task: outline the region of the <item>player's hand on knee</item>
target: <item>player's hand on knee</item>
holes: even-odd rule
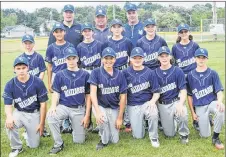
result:
[[[196,113],[194,111],[192,114],[192,119],[198,121],[198,117]]]
[[[149,103],[149,111],[151,115],[157,115],[158,114],[158,110],[156,104],[154,103]]]
[[[42,136],[44,129],[44,124],[39,124],[36,129],[36,132],[40,134],[40,136]]]
[[[115,125],[116,129],[120,130],[120,129],[122,125],[122,120],[123,122],[122,118],[118,117],[116,120]]]
[[[220,112],[224,112],[225,110],[225,105],[221,102],[217,102],[217,108],[219,111]]]
[[[6,121],[6,128],[9,129],[13,129],[14,127],[14,121],[13,116],[7,116]]]
[[[54,116],[56,113],[56,107],[53,107],[51,106],[48,111],[48,115],[50,116]]]
[[[52,85],[48,85],[48,91],[51,93],[53,93]]]
[[[96,114],[96,121],[98,125],[105,123],[104,122],[104,115],[100,112]]]
[[[185,115],[184,105],[180,103],[177,103],[176,106],[176,116],[180,117]]]
[[[90,118],[87,114],[83,119],[81,123],[81,125],[85,126],[84,127],[84,128],[88,128],[90,122]]]

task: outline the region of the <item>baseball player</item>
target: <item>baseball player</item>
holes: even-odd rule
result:
[[[154,71],[143,65],[144,59],[144,54],[143,50],[139,47],[135,47],[131,52],[130,61],[133,65],[122,71],[124,74],[127,81],[128,86],[127,103],[127,107],[130,121],[132,129],[132,133],[134,138],[143,138],[145,134],[144,117],[148,120],[149,127],[148,131],[150,140],[153,147],[158,147],[160,146],[158,138],[158,110],[156,104],[156,102],[160,96],[159,91],[160,87],[157,79],[155,75]]]
[[[28,137],[26,140],[27,146],[30,148],[38,148],[40,141],[40,136],[42,135],[45,123],[46,111],[47,106],[46,101],[48,100],[47,91],[46,87],[41,79],[28,73],[29,67],[29,63],[27,59],[23,57],[17,57],[14,62],[14,71],[17,76],[8,81],[5,87],[3,96],[4,100],[6,117],[6,123],[5,123],[9,140],[10,140],[10,145],[12,150],[9,155],[9,157],[15,157],[23,151],[22,146],[22,142],[19,137],[19,128],[25,127]],[[15,109],[13,110],[13,105]]]
[[[110,143],[117,143],[119,140],[119,130],[122,124],[123,118],[123,114],[125,106],[126,100],[127,84],[124,76],[121,71],[113,67],[116,60],[116,53],[112,48],[108,47],[103,50],[102,55],[102,64],[104,65],[99,68],[93,70],[89,79],[90,87],[90,93],[92,104],[95,110],[93,110],[97,123],[99,126],[99,134],[101,138],[100,142],[95,146],[98,151],[106,146]]]
[[[225,105],[221,102],[223,102],[223,87],[219,78],[217,72],[207,67],[208,52],[205,48],[200,48],[195,51],[195,60],[197,64],[197,68],[188,73],[187,77],[188,93],[192,100],[192,104],[189,106],[192,114],[193,119],[198,121],[200,132],[199,132],[201,137],[209,137],[211,134],[211,129],[209,121],[209,115],[212,114],[213,116],[213,121],[214,125],[213,129],[212,144],[218,149],[224,149],[224,146],[220,140],[219,137],[220,132],[225,121]],[[193,105],[196,108],[194,113]]]
[[[70,47],[65,50],[65,56],[66,60],[67,68],[57,73],[52,86],[54,91],[52,95],[52,103],[50,108],[48,112],[48,122],[54,141],[54,147],[50,150],[49,154],[54,155],[61,151],[64,147],[64,143],[61,137],[60,132],[60,126],[63,120],[67,118],[71,120],[73,131],[73,143],[84,143],[85,139],[85,128],[87,128],[89,123],[89,119],[91,104],[89,92],[89,85],[88,83],[89,73],[83,70],[78,68],[77,64],[78,60],[78,56],[77,52],[74,47]],[[87,106],[85,111],[85,105]]]
[[[185,24],[180,24],[177,29],[178,29],[178,37],[176,42],[177,43],[173,45],[172,50],[172,54],[175,60],[176,66],[180,67],[183,71],[185,74],[185,76],[192,70],[196,68],[196,64],[194,56],[195,51],[199,48],[199,45],[195,42],[193,41],[193,37],[191,34],[189,25]],[[193,125],[196,130],[199,130],[198,122],[193,119]],[[190,98],[188,96],[188,104],[190,105],[192,103]]]
[[[186,89],[186,85],[185,76],[182,70],[179,68],[171,64],[170,61],[172,57],[171,53],[168,47],[164,46],[159,49],[158,61],[159,59],[160,63],[160,67],[156,68],[155,71],[160,87],[161,87],[158,107],[160,115],[161,122],[163,127],[163,131],[166,136],[170,137],[175,136],[175,135],[177,131],[177,125],[178,127],[178,132],[180,136],[180,141],[183,145],[188,143],[189,128],[188,127],[188,116],[187,109],[185,104],[187,92]]]

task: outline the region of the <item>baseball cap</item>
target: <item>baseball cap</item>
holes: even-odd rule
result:
[[[203,56],[207,58],[208,58],[208,53],[207,49],[203,48],[200,48],[196,50],[195,53],[195,57],[202,56]]]
[[[156,25],[156,23],[155,19],[151,18],[148,19],[144,21],[144,27],[146,27],[148,25]]]
[[[117,19],[113,19],[111,22],[111,27],[114,25],[119,24],[117,25],[123,26],[123,24],[121,20]]]
[[[69,4],[68,4],[64,6],[63,10],[64,12],[69,11],[74,12],[75,10],[74,6]]]
[[[130,57],[141,56],[139,57],[144,57],[144,53],[142,48],[138,47],[135,47],[131,52],[131,53]]]
[[[178,29],[178,33],[179,32],[182,30],[186,30],[190,31],[189,25],[187,24],[180,24],[177,29]]]
[[[106,16],[106,10],[105,9],[101,7],[97,7],[96,10],[95,14],[96,16],[103,15],[101,16]]]
[[[170,50],[167,46],[163,46],[159,48],[158,55],[162,55],[160,54],[165,53],[169,55],[171,54]]]
[[[24,57],[17,57],[15,60],[13,65],[14,67],[18,64],[24,64],[28,66],[29,64],[28,59]]]
[[[53,27],[52,31],[53,33],[56,29],[60,29],[65,31],[65,28],[62,23],[55,23]]]
[[[137,9],[137,6],[135,4],[129,3],[129,4],[125,6],[125,9],[127,12],[131,10],[134,11],[138,10]]]
[[[34,39],[32,35],[27,35],[29,34],[25,35],[22,37],[22,42],[29,41],[33,43],[34,43]]]
[[[81,30],[82,32],[84,29],[88,29],[93,30],[92,24],[86,23],[82,25]]]
[[[103,50],[102,54],[102,58],[106,57],[107,56],[111,56],[115,58],[116,58],[116,53],[112,48],[108,47],[107,47]]]
[[[73,47],[68,47],[65,51],[64,57],[67,58],[72,56],[77,57],[78,57],[78,54],[75,48]]]

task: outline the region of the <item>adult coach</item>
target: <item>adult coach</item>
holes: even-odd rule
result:
[[[64,20],[62,22],[63,26],[64,25],[66,33],[65,36],[65,40],[73,44],[75,48],[76,48],[79,43],[82,42],[83,39],[81,33],[81,25],[75,22],[74,18],[75,14],[75,7],[69,4],[67,5],[65,5],[63,9],[63,16]],[[52,33],[51,33],[49,37],[48,46],[56,41],[56,40]]]
[[[138,18],[137,7],[135,4],[131,4],[131,3],[127,5],[126,4],[125,8],[128,21],[128,23],[124,25],[125,30],[124,35],[125,36],[131,40],[133,44],[134,47],[136,47],[136,44],[138,40],[139,39],[144,35],[145,35],[143,23],[140,22]]]

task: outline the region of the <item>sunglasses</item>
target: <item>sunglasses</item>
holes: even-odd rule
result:
[[[186,30],[178,32],[181,34],[186,33],[188,33],[188,30]]]

